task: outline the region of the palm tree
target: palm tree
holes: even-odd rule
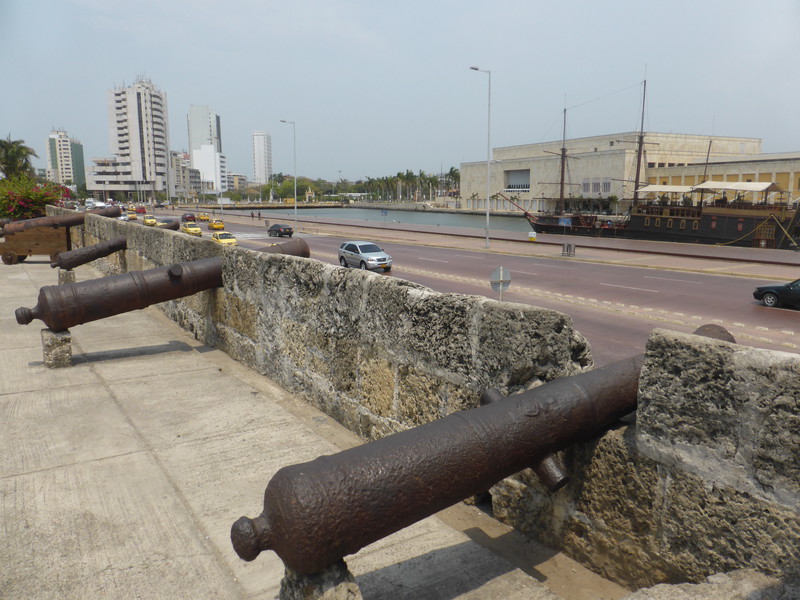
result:
[[[10,133],[6,140],[0,139],[0,171],[7,178],[24,175],[33,175],[33,168],[31,162],[32,157],[39,157],[33,149],[25,145],[24,140],[11,140]]]

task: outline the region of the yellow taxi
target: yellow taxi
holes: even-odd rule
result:
[[[202,237],[202,232],[198,224],[193,222],[184,222],[181,227],[181,232],[183,232],[193,236]]]
[[[222,220],[218,219],[214,219],[209,222],[207,226],[209,230],[224,230],[224,223]]]
[[[145,215],[143,219],[143,225],[148,226],[156,226],[157,224],[157,220],[155,216],[151,215]]]
[[[212,241],[222,245],[238,246],[238,242],[233,234],[227,232],[221,231],[223,232],[214,232],[211,237]]]
[[[127,212],[128,220],[137,220],[138,218],[137,213],[134,211],[129,211]]]
[[[210,218],[208,214],[206,213],[199,213],[198,217],[198,221],[204,221],[206,222],[210,220]]]

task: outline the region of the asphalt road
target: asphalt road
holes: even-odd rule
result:
[[[561,311],[571,315],[576,328],[590,341],[595,362],[599,366],[642,352],[650,332],[656,327],[691,332],[704,324],[715,323],[727,328],[740,343],[763,348],[797,352],[796,335],[800,330],[800,311],[763,307],[752,298],[752,288],[762,283],[795,277],[793,270],[721,261],[693,261],[687,258],[657,259],[648,255],[618,252],[600,257],[579,248],[574,257],[532,255],[532,247],[537,245],[495,243],[488,250],[479,242],[416,232],[402,236],[373,229],[332,228],[301,222],[297,234],[309,243],[312,258],[338,265],[337,248],[346,239],[368,239],[376,242],[394,257],[394,266],[390,273],[380,275],[404,278],[442,292],[473,294],[499,299],[488,283],[491,272],[500,265],[510,270],[512,283],[503,296],[504,301],[524,303]],[[234,233],[242,246],[257,249],[287,239],[267,238],[264,224],[241,216],[225,215],[226,229]]]

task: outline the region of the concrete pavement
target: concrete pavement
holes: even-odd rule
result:
[[[260,514],[263,491],[272,474],[284,465],[302,462],[361,442],[324,414],[218,351],[199,343],[153,307],[75,327],[72,332],[74,366],[49,370],[42,365],[41,322],[19,326],[12,315],[18,306],[34,306],[40,287],[57,283],[57,274],[43,257],[32,257],[22,264],[0,267],[0,521],[0,598],[170,598],[276,598],[284,568],[275,554],[268,551],[249,564],[236,557],[229,540],[230,525],[240,516]],[[531,544],[471,506],[460,505],[408,528],[346,559],[365,598],[526,598],[607,599],[623,597],[626,591],[599,578],[563,556]],[[89,266],[76,269],[78,281],[101,276]]]

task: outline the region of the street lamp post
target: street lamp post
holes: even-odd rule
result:
[[[297,178],[296,155],[296,126],[295,121],[281,120],[282,123],[291,124],[293,131],[293,148],[294,190],[294,228],[297,232]]]
[[[490,211],[489,207],[490,199],[490,147],[491,115],[491,70],[481,69],[473,65],[470,69],[476,71],[488,74],[488,94],[487,117],[487,149],[486,172],[486,217],[485,240],[485,247],[490,248],[489,233],[489,219]]]

